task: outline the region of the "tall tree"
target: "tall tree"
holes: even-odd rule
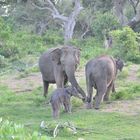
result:
[[[132,28],[135,28],[136,25],[140,23],[140,0],[114,0],[114,5],[115,13],[119,20],[121,25],[124,26],[128,25],[129,26]],[[129,21],[125,15],[124,10],[125,10],[125,6],[128,1],[129,3],[129,5],[133,7],[134,13],[134,15],[132,19],[130,20]]]
[[[124,8],[126,0],[114,0],[114,6],[115,14],[118,18],[120,23],[123,27],[124,24],[125,26],[127,22],[127,19],[124,13]]]
[[[61,22],[59,22],[62,27],[64,30],[64,38],[66,45],[70,39],[72,39],[74,31],[74,28],[76,24],[77,15],[78,16],[80,12],[83,8],[81,4],[80,0],[75,0],[71,1],[73,4],[72,3],[73,7],[73,8],[71,12],[67,16],[63,14],[61,14],[57,7],[56,8],[57,3],[55,3],[50,0],[45,0],[43,1],[39,1],[40,3],[40,5],[38,5],[34,3],[33,4],[36,8],[41,9],[45,9],[50,11],[52,15],[52,17],[55,19],[57,19]]]
[[[134,27],[138,24],[140,24],[140,0],[129,0],[132,7],[133,7],[134,13],[135,14],[133,18],[130,20],[128,24],[131,28],[136,28]]]

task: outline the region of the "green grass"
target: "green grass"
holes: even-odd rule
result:
[[[94,132],[90,134],[82,134],[84,135],[79,134],[73,135],[69,133],[61,132],[60,133],[56,140],[76,140],[79,138],[83,138],[89,140],[94,140],[92,139],[101,140],[125,140],[123,139],[132,140],[139,140],[140,138],[140,130],[139,126],[140,122],[140,115],[132,116],[127,116],[122,114],[116,113],[109,113],[100,111],[93,110],[95,109],[89,110],[84,109],[84,107],[80,107],[84,105],[79,100],[77,104],[76,99],[73,99],[73,107],[72,114],[61,113],[60,115],[60,119],[56,120],[53,119],[51,115],[51,108],[49,104],[45,104],[49,101],[50,93],[49,96],[46,101],[40,94],[41,88],[37,88],[37,89],[30,93],[18,93],[18,94],[13,92],[6,87],[4,86],[0,86],[0,116],[4,119],[8,119],[17,123],[21,123],[25,125],[25,126],[30,132],[37,131],[39,130],[39,126],[41,121],[45,121],[51,123],[58,122],[62,122],[69,121],[73,123],[78,127],[85,128],[92,128]]]
[[[112,99],[115,100],[124,100],[131,99],[135,99],[140,97],[140,93],[139,95],[140,91],[140,88],[139,83],[133,82],[134,83],[131,82],[119,81],[119,86],[121,87],[118,88],[116,93],[114,94],[112,94]]]

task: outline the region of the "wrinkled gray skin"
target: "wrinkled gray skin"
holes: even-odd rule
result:
[[[104,55],[106,56],[101,56],[91,60],[87,62],[85,70],[86,75],[87,93],[88,93],[87,100],[87,108],[92,108],[92,99],[93,87],[95,88],[97,92],[95,96],[95,109],[99,109],[100,104],[102,100],[107,101],[109,100],[109,96],[110,90],[115,91],[114,82],[116,78],[118,68],[121,71],[124,65],[122,60],[118,59],[118,61],[116,58],[116,60],[112,57],[108,56]]]
[[[52,113],[54,118],[55,118],[59,117],[59,113],[61,105],[63,105],[65,110],[65,112],[71,113],[71,104],[70,100],[71,96],[74,96],[79,98],[82,99],[82,98],[78,93],[78,92],[75,87],[69,86],[71,87],[63,88],[59,88],[55,90],[52,94],[50,102],[52,107]]]
[[[58,89],[59,88],[63,88],[65,84],[66,84],[68,80],[74,88],[75,87],[78,91],[83,97],[83,101],[86,97],[86,95],[85,93],[79,85],[76,80],[75,76],[75,72],[78,64],[79,64],[80,60],[80,51],[78,48],[69,46],[70,47],[63,47],[50,49],[41,56],[39,60],[39,67],[42,74],[42,76],[44,87],[44,94],[45,98],[48,92],[48,89],[49,83],[56,83]]]

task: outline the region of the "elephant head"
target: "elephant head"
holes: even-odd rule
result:
[[[77,67],[77,66],[80,62],[80,49],[79,49],[75,47],[67,46],[69,47],[66,47],[58,48],[52,51],[52,60],[55,64],[56,65],[62,66],[61,67],[62,71],[67,75],[68,79],[68,80],[71,84],[72,86],[76,88],[81,95],[85,98],[86,96],[84,92],[77,82],[75,78],[75,71]]]
[[[122,59],[118,58],[117,60],[116,58],[116,64],[117,70],[118,68],[121,72],[124,66],[124,63]]]

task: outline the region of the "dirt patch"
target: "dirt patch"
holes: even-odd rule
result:
[[[128,81],[132,81],[140,83],[140,80],[137,76],[137,71],[139,70],[140,66],[135,64],[131,65],[131,66],[129,70],[129,74],[127,80]]]
[[[100,109],[104,112],[117,112],[129,115],[136,115],[140,114],[140,99],[135,100],[123,101],[116,101],[109,103],[111,104],[106,104],[103,109]]]
[[[36,88],[42,86],[42,82],[41,75],[42,74],[38,73],[31,74],[24,78],[19,78],[19,73],[14,74],[13,76],[7,77],[1,80],[1,82],[0,80],[1,84],[6,85],[12,90],[15,92],[22,92],[31,91]]]

